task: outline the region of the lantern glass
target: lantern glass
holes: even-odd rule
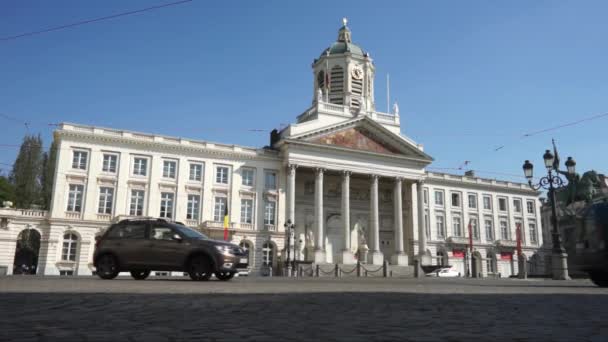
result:
[[[533,176],[533,164],[528,160],[526,160],[523,166],[523,169],[525,176],[528,180],[531,180]]]
[[[572,175],[574,175],[576,170],[575,167],[576,167],[576,163],[574,159],[572,157],[568,157],[567,162],[566,160],[565,164],[567,168],[567,172]]]
[[[543,156],[546,168],[549,170],[553,168],[554,158],[553,154],[549,151],[551,150],[546,150],[545,154]]]

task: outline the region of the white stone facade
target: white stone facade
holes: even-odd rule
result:
[[[227,205],[230,219],[229,239],[250,249],[250,263],[255,274],[268,264],[276,270],[286,255],[285,224],[288,220],[296,225],[289,255],[299,261],[351,264],[359,261],[380,265],[386,260],[395,265],[408,266],[418,258],[424,263],[447,263],[455,265],[463,273],[509,276],[518,271],[515,249],[515,226],[522,223],[524,256],[543,255],[539,195],[524,184],[428,172],[424,169],[433,161],[420,145],[402,134],[398,110],[388,114],[376,111],[373,96],[374,67],[368,54],[352,43],[350,29],[342,27],[337,41],[314,64],[313,105],[282,131],[271,133],[271,147],[261,149],[66,123],[60,125],[53,136],[58,143],[58,157],[53,192],[52,207],[49,212],[5,208],[0,210],[0,264],[10,275],[14,270],[18,234],[31,227],[41,235],[36,273],[51,275],[65,274],[91,275],[95,235],[120,219],[137,216],[165,217],[202,230],[214,238],[222,239],[223,208]],[[474,228],[473,250],[476,269],[465,268],[465,258],[469,258],[467,225],[476,217],[479,234]],[[492,223],[492,237],[486,233],[485,221]],[[469,203],[469,194],[475,198],[475,205]],[[489,208],[484,208],[484,197],[489,200]],[[330,71],[340,65],[341,73]],[[533,265],[540,275],[541,265]]]

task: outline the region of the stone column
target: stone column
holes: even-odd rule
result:
[[[351,252],[350,229],[350,171],[344,171],[342,175],[342,198],[341,202],[342,208],[341,214],[343,227],[344,248],[343,248],[339,262],[343,264],[356,264],[353,253]]]
[[[315,189],[315,224],[316,228],[315,237],[315,242],[314,263],[326,263],[325,253],[324,246],[324,238],[323,223],[324,219],[323,208],[323,175],[324,171],[321,167],[316,169]]]
[[[404,252],[403,223],[402,194],[402,179],[399,177],[395,179],[394,188],[394,239],[395,253],[391,259],[391,263],[395,265],[408,265],[408,256]]]
[[[424,217],[425,212],[424,207],[424,188],[423,190],[424,180],[420,180],[416,182],[417,198],[413,198],[417,205],[418,227],[418,243],[419,251],[418,253],[422,263],[426,265],[431,263],[430,256],[425,254],[426,248],[426,237]]]
[[[379,175],[372,175],[371,178],[370,201],[371,233],[371,264],[376,265],[382,265],[384,261],[384,257],[380,250],[379,235],[379,215],[378,192],[378,187]]]
[[[295,222],[295,205],[296,183],[296,171],[297,165],[291,164],[288,167],[288,211],[289,209],[287,218],[293,225]]]

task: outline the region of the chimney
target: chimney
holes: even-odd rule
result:
[[[474,170],[467,170],[469,171],[465,171],[464,175],[468,177],[475,177],[475,173]]]

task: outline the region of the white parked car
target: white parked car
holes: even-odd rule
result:
[[[444,267],[446,268],[441,268],[434,272],[428,273],[427,276],[434,277],[459,277],[460,273],[453,268],[451,267]]]

